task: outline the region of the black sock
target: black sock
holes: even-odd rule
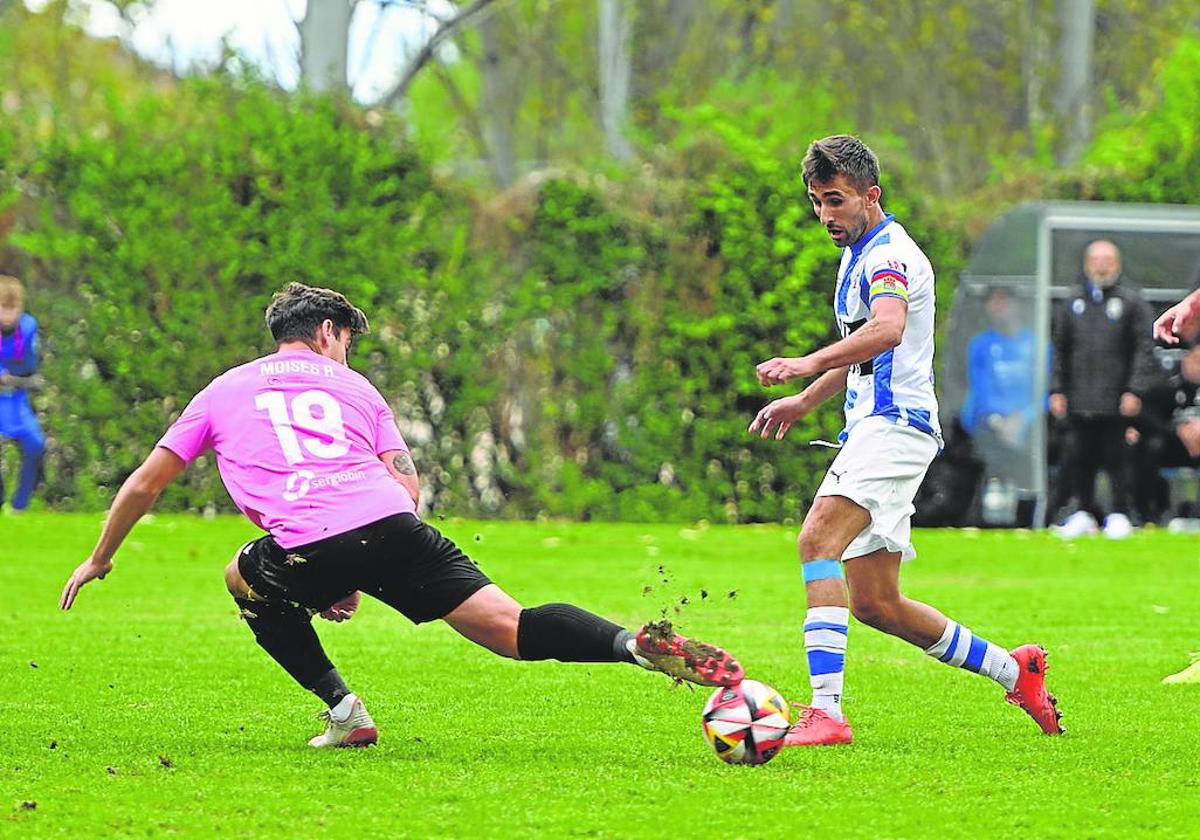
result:
[[[517,646],[520,659],[530,661],[552,659],[564,662],[634,662],[624,643],[633,635],[619,625],[570,604],[554,603],[522,610],[517,629]]]
[[[305,689],[316,692],[318,684],[332,672],[336,676],[336,671],[324,652],[307,611],[294,605],[235,598],[243,617],[255,636],[257,643]]]
[[[614,655],[618,660],[633,664],[637,661],[629,650],[628,642],[635,639],[635,633],[623,628],[614,640]]]
[[[345,697],[351,693],[336,668],[331,668],[326,674],[319,678],[310,690],[326,703],[329,708],[333,708]]]

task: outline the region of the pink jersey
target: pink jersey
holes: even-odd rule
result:
[[[190,463],[209,448],[215,450],[219,472],[233,501],[253,523],[269,532],[283,548],[292,548],[342,533],[397,513],[415,512],[412,497],[392,476],[378,456],[384,452],[408,449],[380,392],[364,377],[348,367],[306,349],[271,354],[225,372],[196,395],[158,444]]]

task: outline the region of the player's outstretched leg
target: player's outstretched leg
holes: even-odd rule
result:
[[[664,673],[674,678],[705,685],[732,685],[741,681],[745,673],[734,657],[717,647],[676,635],[667,621],[646,625],[636,634],[608,620],[570,604],[553,603],[525,609],[494,584],[487,584],[446,616],[445,620],[461,634],[501,655],[528,661],[553,660],[564,662],[626,662]]]
[[[313,747],[343,747],[372,745],[378,741],[377,728],[360,698],[351,693],[338,672],[326,655],[311,622],[312,618],[309,611],[290,602],[267,601],[257,597],[239,574],[236,557],[226,571],[226,583],[243,618],[254,634],[258,644],[303,687],[320,697],[329,707],[319,715],[325,723],[325,731],[308,742]]]
[[[940,662],[988,677],[1004,687],[1007,701],[1025,710],[1046,734],[1057,734],[1062,732],[1055,700],[1045,688],[1045,652],[1036,645],[1025,645],[1011,652],[978,636],[929,605],[905,597],[899,590],[899,553],[878,551],[846,561],[852,611],[856,618],[866,624],[916,645]]]

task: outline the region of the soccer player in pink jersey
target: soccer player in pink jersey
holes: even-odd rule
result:
[[[573,605],[557,603],[526,609],[493,583],[454,543],[416,515],[419,482],[412,458],[383,396],[345,361],[354,336],[368,332],[367,317],[338,292],[293,283],[276,295],[266,312],[266,322],[278,346],[277,352],[227,371],[196,395],[139,468],[123,484],[111,506],[96,547],[65,583],[59,607],[70,610],[81,587],[113,570],[112,557],[135,523],[149,510],[164,488],[203,452],[213,449],[223,481],[236,506],[267,534],[242,546],[225,570],[226,585],[260,646],[301,685],[327,703],[325,731],[308,742],[315,747],[368,745],[377,741],[377,730],[361,699],[351,692],[326,655],[310,622],[314,614],[336,622],[351,618],[364,591],[418,623],[442,619],[462,635],[495,653],[516,659],[574,662],[626,662],[703,685],[734,685],[744,677],[741,665],[721,648],[682,638],[662,621],[633,632]]]

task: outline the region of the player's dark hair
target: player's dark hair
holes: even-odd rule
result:
[[[312,287],[297,282],[293,282],[275,294],[265,313],[266,324],[276,342],[302,341],[308,343],[315,339],[321,324],[328,318],[339,331],[348,328],[353,336],[369,332],[369,323],[363,311],[355,306],[342,294],[331,289]]]
[[[803,179],[806,186],[828,183],[839,175],[844,175],[859,192],[863,192],[871,187],[880,184],[880,168],[878,160],[872,150],[856,137],[848,135],[832,135],[812,142],[809,146],[802,164]]]

